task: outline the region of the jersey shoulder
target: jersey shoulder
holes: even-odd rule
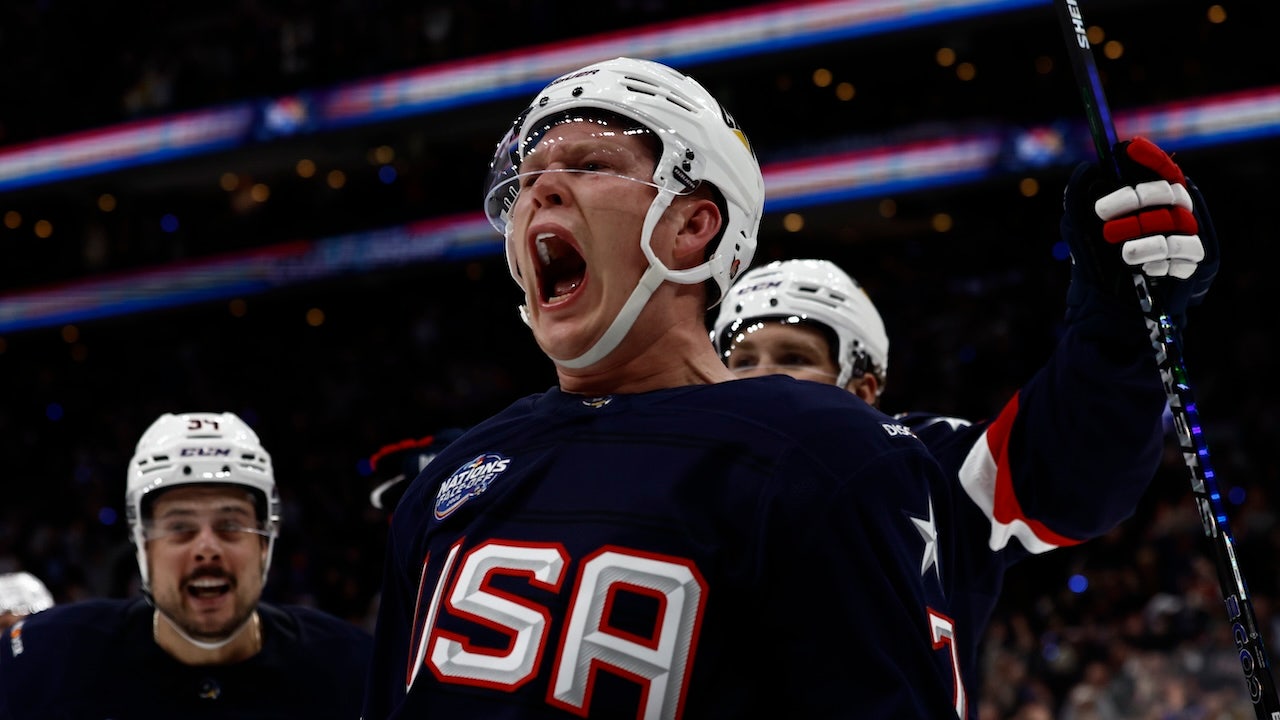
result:
[[[9,642],[3,644],[3,655],[8,658],[23,655],[32,657],[48,654],[60,654],[72,643],[79,649],[89,645],[116,641],[130,624],[147,622],[150,608],[144,600],[92,599],[55,606],[25,618],[11,627],[5,637]],[[15,645],[21,649],[15,653]]]
[[[82,601],[55,606],[19,621],[0,636],[0,717],[24,717],[24,708],[54,707],[92,686],[101,675],[103,658],[131,657],[142,651],[141,643],[150,641],[150,606],[143,600],[100,599]]]
[[[274,644],[282,654],[296,656],[301,662],[311,657],[326,666],[334,666],[334,658],[340,658],[343,666],[363,668],[372,651],[372,636],[368,630],[352,622],[314,608],[296,605],[278,605],[262,602],[258,609],[267,634],[282,641]]]
[[[709,387],[708,398],[691,397],[695,405],[713,407],[724,418],[762,428],[786,438],[797,445],[824,454],[829,451],[874,453],[905,449],[923,449],[908,427],[842,388],[832,385],[776,375],[722,383]]]

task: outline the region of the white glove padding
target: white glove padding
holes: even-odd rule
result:
[[[1199,226],[1193,213],[1194,207],[1181,170],[1164,151],[1143,138],[1137,138],[1122,147],[1129,160],[1158,175],[1160,179],[1123,187],[1099,199],[1095,205],[1095,212],[1103,222],[1103,235],[1108,243],[1122,244],[1121,255],[1124,262],[1150,277],[1170,276],[1180,279],[1189,279],[1205,256],[1205,248],[1198,234]]]

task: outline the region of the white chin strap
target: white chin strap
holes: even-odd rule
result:
[[[711,278],[711,262],[705,262],[695,267],[684,270],[670,270],[656,256],[651,246],[652,234],[658,222],[672,201],[674,194],[670,190],[660,189],[650,206],[642,228],[641,247],[650,264],[629,297],[602,336],[583,354],[571,359],[551,358],[558,366],[570,369],[579,369],[591,366],[608,356],[628,334],[635,321],[652,295],[665,279],[680,284],[695,284]],[[523,305],[520,312],[527,322],[527,310]]]

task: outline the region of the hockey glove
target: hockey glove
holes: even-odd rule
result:
[[[1066,188],[1061,231],[1073,257],[1072,286],[1068,296],[1068,306],[1080,304],[1091,287],[1113,297],[1134,297],[1132,275],[1141,271],[1164,310],[1181,327],[1187,307],[1200,303],[1216,275],[1219,261],[1217,239],[1203,199],[1196,187],[1166,153],[1144,137],[1118,143],[1113,150],[1122,176],[1119,182],[1102,174],[1095,162],[1078,166]]]
[[[418,439],[407,439],[383,446],[367,459],[370,470],[377,484],[370,493],[370,503],[376,509],[388,511],[393,510],[408,486],[440,451],[463,433],[461,429],[451,428]]]

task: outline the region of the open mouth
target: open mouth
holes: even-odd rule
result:
[[[535,247],[540,266],[539,278],[541,299],[544,304],[553,305],[566,302],[579,288],[585,280],[586,262],[572,244],[553,233],[544,232],[538,234],[535,239]]]
[[[221,578],[203,577],[190,581],[186,587],[187,594],[193,598],[206,599],[219,597],[232,591],[230,581]]]

